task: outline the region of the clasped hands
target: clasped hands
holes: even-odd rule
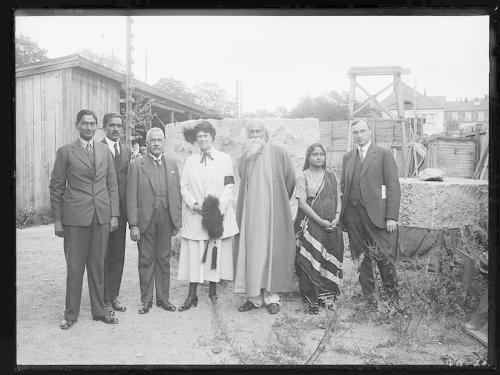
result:
[[[340,219],[336,218],[331,221],[325,219],[321,220],[320,226],[327,232],[332,231],[338,226],[339,220]]]

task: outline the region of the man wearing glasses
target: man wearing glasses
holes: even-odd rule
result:
[[[80,135],[76,142],[65,145],[58,149],[50,183],[50,200],[55,219],[55,235],[64,238],[64,250],[67,266],[66,293],[66,307],[63,320],[60,325],[60,329],[69,329],[76,321],[79,314],[84,270],[86,266],[88,280],[91,309],[93,319],[109,324],[118,324],[118,319],[106,312],[104,301],[104,263],[109,233],[114,231],[118,228],[119,202],[117,179],[112,155],[106,145],[93,140],[97,125],[97,118],[94,112],[89,110],[81,110],[77,115],[75,126]]]

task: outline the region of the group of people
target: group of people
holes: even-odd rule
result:
[[[293,275],[297,273],[300,293],[311,314],[317,314],[322,301],[333,300],[341,293],[344,245],[342,232],[347,230],[352,258],[360,259],[359,279],[366,300],[373,304],[375,287],[373,261],[379,268],[384,288],[391,297],[397,297],[395,262],[400,193],[395,160],[389,151],[372,143],[369,125],[363,120],[354,121],[350,127],[357,147],[344,155],[340,183],[334,172],[326,170],[326,151],[320,143],[308,146],[303,170],[296,178],[291,159],[284,149],[271,143],[268,129],[259,121],[250,121],[246,128],[248,139],[238,164],[240,182],[235,209],[233,202],[235,181],[231,156],[213,147],[217,129],[206,120],[184,130],[185,141],[198,145],[198,151],[186,158],[181,175],[174,159],[164,153],[165,134],[161,128],[151,128],[146,135],[146,154],[134,157],[129,147],[121,142],[124,120],[119,113],[108,113],[103,117],[104,138],[100,143],[93,140],[98,125],[95,112],[83,110],[77,114],[75,125],[79,133],[79,139],[58,149],[50,184],[50,197],[55,219],[55,234],[64,238],[64,250],[67,264],[66,307],[60,329],[69,329],[77,320],[80,308],[83,276],[86,267],[93,319],[110,324],[119,323],[115,311],[123,312],[127,309],[118,298],[123,271],[127,222],[131,240],[137,242],[141,302],[137,313],[146,314],[152,307],[154,293],[157,306],[169,311],[177,310],[169,298],[171,238],[179,233],[181,239],[178,279],[190,282],[187,297],[177,311],[185,311],[198,306],[197,285],[209,281],[208,299],[215,304],[217,300],[217,284],[222,280],[234,280],[234,293],[245,294],[245,301],[238,309],[242,313],[264,305],[272,315],[280,311],[280,293],[295,291]],[[294,193],[298,203],[297,215],[293,222],[290,201]]]

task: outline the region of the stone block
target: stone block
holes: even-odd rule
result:
[[[467,225],[475,225],[488,222],[488,180],[459,179],[447,178],[442,182],[432,181],[425,181],[409,178],[400,178],[401,192],[400,225],[411,227],[433,229],[462,228]]]

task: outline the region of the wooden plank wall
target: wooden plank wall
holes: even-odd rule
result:
[[[438,138],[427,143],[426,167],[442,169],[447,177],[464,178],[472,178],[474,170],[474,161],[475,145],[473,141],[463,138],[458,139],[444,138]]]
[[[341,172],[343,156],[347,151],[348,123],[346,119],[345,121],[320,121],[319,125],[320,133],[320,141],[325,147],[327,155],[327,167],[331,168],[340,173]],[[392,151],[395,158],[398,169],[399,175],[403,177],[404,171],[402,167],[401,142],[401,130],[396,123],[391,120],[379,119],[368,119],[369,124],[372,128],[372,138],[375,143]]]
[[[342,158],[347,149],[348,121],[319,121],[320,139],[320,143],[325,147],[327,160],[327,167],[333,169],[338,172],[340,172],[342,165]]]
[[[102,128],[102,117],[107,112],[119,112],[119,84],[109,79],[95,75],[90,72],[70,68],[22,77],[16,78],[16,208],[30,207],[36,210],[42,210],[50,208],[49,193],[49,183],[57,149],[63,145],[76,140],[77,134],[74,124],[77,112],[85,107],[94,110],[98,117],[98,123]]]

